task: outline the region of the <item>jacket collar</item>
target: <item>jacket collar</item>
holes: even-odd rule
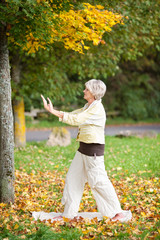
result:
[[[93,106],[99,103],[101,103],[101,98],[100,100],[96,100],[92,102],[93,103],[88,106],[88,103],[85,104],[84,109],[88,109]]]

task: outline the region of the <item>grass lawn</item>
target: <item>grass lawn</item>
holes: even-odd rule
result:
[[[63,212],[63,207],[60,201],[62,196],[66,173],[77,149],[78,145],[74,139],[69,147],[49,147],[45,145],[46,141],[38,143],[34,142],[28,143],[25,148],[15,149],[15,173],[16,177],[15,184],[15,204],[0,204],[0,239],[6,240],[31,239],[41,239],[45,240],[62,239],[147,239],[159,239],[160,230],[159,229],[159,205],[158,201],[160,160],[160,135],[155,139],[145,138],[141,139],[134,137],[126,138],[106,137],[105,158],[105,163],[106,169],[119,197],[123,209],[131,209],[133,216],[132,221],[127,223],[112,222],[106,217],[100,222],[95,219],[89,223],[87,220],[66,220],[63,222],[35,222],[31,215],[31,211],[59,212]],[[79,211],[97,211],[96,205],[88,184],[86,184]]]

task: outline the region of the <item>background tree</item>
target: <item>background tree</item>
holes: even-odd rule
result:
[[[15,86],[12,92],[12,104],[13,108],[14,124],[14,143],[16,147],[24,147],[26,143],[25,128],[25,117],[23,113],[24,111],[24,102],[23,95],[21,95],[20,87],[21,71],[21,58],[18,50],[16,47],[15,51],[13,48],[10,52],[11,73],[12,84],[12,86]]]
[[[56,101],[56,105],[60,104],[63,105],[63,100],[65,95],[65,104],[71,103],[70,92],[74,97],[74,102],[78,102],[80,98],[79,95],[83,87],[83,83],[88,79],[93,78],[100,78],[107,84],[108,90],[104,102],[107,111],[111,111],[115,110],[121,112],[122,117],[129,117],[135,120],[140,120],[146,118],[158,118],[160,115],[159,111],[160,97],[160,85],[159,87],[160,78],[159,67],[158,69],[160,44],[159,33],[160,10],[158,1],[154,0],[150,1],[134,1],[129,0],[125,1],[93,1],[96,3],[102,4],[109,9],[115,9],[125,16],[124,21],[125,25],[117,25],[112,29],[112,33],[108,32],[105,33],[103,39],[97,47],[87,42],[87,46],[90,47],[84,54],[80,54],[71,50],[65,50],[61,44],[57,43],[51,52],[46,52],[44,62],[36,74],[33,70],[42,62],[43,57],[38,56],[34,59],[30,59],[30,66],[27,71],[30,75],[32,90],[34,85],[37,86],[38,79],[43,77],[39,91],[43,88],[44,94],[49,85],[52,91],[47,90],[47,94]],[[32,91],[31,105],[40,106],[40,100],[38,101],[39,96]],[[28,75],[25,67],[22,81],[26,81]],[[71,90],[69,93],[67,87],[63,88],[64,84],[63,78]],[[25,104],[30,105],[25,97]],[[25,95],[29,94],[29,87]],[[76,99],[76,88],[78,91]],[[78,1],[79,4],[84,1]],[[45,55],[43,51],[42,56]]]

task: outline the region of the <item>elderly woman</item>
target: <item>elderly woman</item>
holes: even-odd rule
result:
[[[125,221],[131,219],[131,212],[122,210],[116,193],[112,184],[109,179],[105,170],[104,161],[104,154],[105,140],[104,131],[106,119],[106,116],[104,108],[101,102],[101,99],[104,95],[106,91],[106,85],[100,80],[92,79],[85,83],[84,98],[87,102],[83,108],[70,112],[63,112],[55,110],[49,98],[48,97],[49,105],[43,96],[41,95],[44,104],[44,108],[54,115],[60,118],[58,119],[65,123],[79,127],[79,131],[77,137],[77,141],[79,141],[79,147],[72,162],[66,177],[65,186],[63,194],[62,202],[65,206],[64,209],[63,216],[69,218],[73,218],[77,215],[81,198],[82,198],[83,191],[85,183],[88,182],[90,186],[96,201],[98,209],[101,214],[110,218],[114,221],[118,220]]]

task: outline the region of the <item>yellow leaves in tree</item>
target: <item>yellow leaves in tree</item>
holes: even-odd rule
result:
[[[84,41],[92,41],[94,45],[98,45],[100,43],[105,44],[105,43],[102,39],[103,35],[106,31],[109,32],[114,25],[118,23],[121,23],[122,19],[122,16],[114,13],[110,11],[104,10],[104,9],[101,5],[93,6],[88,3],[84,3],[84,9],[75,11],[71,10],[68,12],[61,12],[59,16],[57,16],[59,19],[59,25],[57,31],[53,28],[54,33],[56,34],[60,42],[61,40],[64,44],[65,48],[70,49],[72,49],[81,53],[83,53],[83,49],[87,49],[90,47],[86,47]]]
[[[26,36],[27,40],[26,46],[23,47],[23,50],[28,50],[28,53],[34,53],[40,49],[38,48],[42,48],[45,49],[45,42],[43,42],[39,41],[39,39],[34,37],[32,33],[30,33]]]
[[[34,37],[33,33],[31,31],[28,26],[28,33],[26,37],[26,44],[23,48],[23,50],[27,50],[30,54],[36,52],[40,48],[45,48],[45,45],[51,44],[56,41],[63,42],[65,48],[74,50],[83,53],[84,49],[88,50],[90,48],[86,46],[84,41],[92,41],[94,45],[105,44],[105,42],[102,38],[105,32],[110,32],[112,27],[118,23],[122,24],[122,16],[113,12],[105,10],[103,6],[99,5],[94,6],[88,3],[83,3],[84,9],[80,10],[73,10],[73,6],[70,11],[62,11],[59,13],[54,13],[51,9],[50,13],[46,12],[45,14],[44,25],[42,24],[43,31],[45,31],[47,35],[47,38],[42,35],[44,34],[39,34],[38,37]],[[40,0],[36,0],[38,4],[42,4]]]

